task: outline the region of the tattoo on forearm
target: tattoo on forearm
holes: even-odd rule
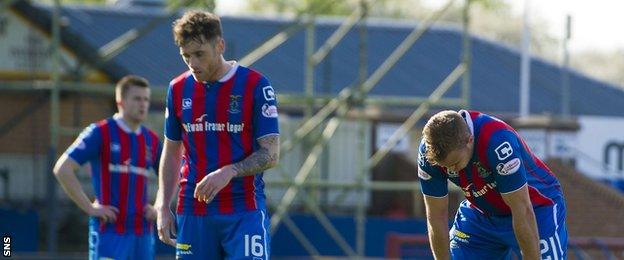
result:
[[[233,165],[234,170],[237,172],[236,177],[241,177],[253,175],[272,167],[276,164],[279,159],[279,136],[274,135],[272,136],[268,136],[258,140],[260,145],[260,149],[256,151],[243,160]]]

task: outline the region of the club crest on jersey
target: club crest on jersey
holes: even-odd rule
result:
[[[513,150],[509,142],[506,141],[501,144],[495,149],[495,152],[497,156],[498,160],[503,160],[507,158],[513,154]]]
[[[447,170],[447,174],[449,178],[454,178],[458,177],[459,173],[454,171],[451,171]]]
[[[481,178],[487,178],[491,173],[478,161],[473,164],[477,167],[478,175]]]
[[[228,112],[234,114],[241,112],[240,107],[239,99],[243,96],[239,95],[230,95],[230,102]]]
[[[425,162],[426,158],[424,153],[419,153],[418,164],[419,166],[423,167],[425,166]]]
[[[110,147],[111,152],[119,152],[121,151],[121,147],[119,143],[116,143],[112,142],[110,146]]]
[[[427,172],[423,170],[419,167],[418,168],[418,177],[424,180],[428,180],[432,178],[432,176],[427,173]]]
[[[272,86],[266,86],[264,87],[263,88],[263,94],[266,101],[276,100],[275,99],[275,94],[273,89]]]
[[[264,117],[271,118],[277,118],[278,116],[277,107],[274,105],[270,105],[267,103],[265,103],[262,107],[262,114]]]
[[[514,173],[518,171],[520,167],[521,163],[520,159],[519,158],[515,158],[505,163],[499,163],[496,168],[498,173],[501,175],[509,175]]]
[[[188,98],[184,98],[182,101],[182,108],[183,110],[190,109],[192,105],[192,99]]]

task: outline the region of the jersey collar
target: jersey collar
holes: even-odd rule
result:
[[[460,110],[458,113],[463,117],[467,124],[470,130],[471,135],[474,136],[474,125],[471,117],[469,112],[465,110]]]
[[[139,135],[141,132],[141,126],[140,126],[134,131],[133,132],[123,119],[121,115],[119,113],[115,113],[113,116],[113,118],[116,122],[119,127],[125,132],[130,134],[133,133],[137,135]]]
[[[239,64],[235,61],[227,61],[232,67],[229,69],[227,73],[220,78],[217,82],[222,83],[226,82],[227,81],[233,77],[237,70],[239,66]],[[205,81],[202,83],[207,84],[210,82]]]

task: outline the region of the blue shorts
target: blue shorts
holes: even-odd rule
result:
[[[450,232],[450,250],[452,259],[511,259],[513,253],[520,257],[520,249],[513,230],[512,217],[505,217],[485,216],[476,210],[469,207],[470,203],[466,200],[461,203]],[[566,211],[564,200],[560,200],[554,205],[534,209],[540,240],[541,259],[566,259],[567,253],[567,230],[565,225]]]
[[[154,250],[155,239],[153,233],[148,233],[143,235],[127,234],[119,234],[112,232],[102,232],[98,231],[99,227],[95,225],[93,221],[90,221],[89,228],[89,260],[112,259],[118,260],[121,259],[154,259],[155,255]]]
[[[198,216],[188,215],[177,215],[177,232],[176,259],[241,259],[264,260],[269,259],[270,251],[269,220],[264,209],[227,215]]]

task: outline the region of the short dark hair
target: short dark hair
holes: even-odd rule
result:
[[[470,131],[462,116],[457,111],[446,110],[438,113],[431,117],[426,124],[423,130],[423,136],[426,148],[426,152],[425,156],[430,163],[434,164],[438,164],[443,160],[445,160],[449,153],[465,144],[471,136]]]
[[[220,18],[216,15],[208,12],[194,11],[188,11],[180,18],[173,22],[173,34],[176,45],[181,46],[186,44],[191,41],[196,41],[201,43],[205,40],[211,42],[219,37],[222,37],[222,30]]]
[[[127,75],[118,81],[115,88],[116,95],[116,99],[120,100],[121,99],[125,96],[128,91],[129,87],[134,87],[149,88],[149,82],[144,78],[139,76],[133,75]]]

